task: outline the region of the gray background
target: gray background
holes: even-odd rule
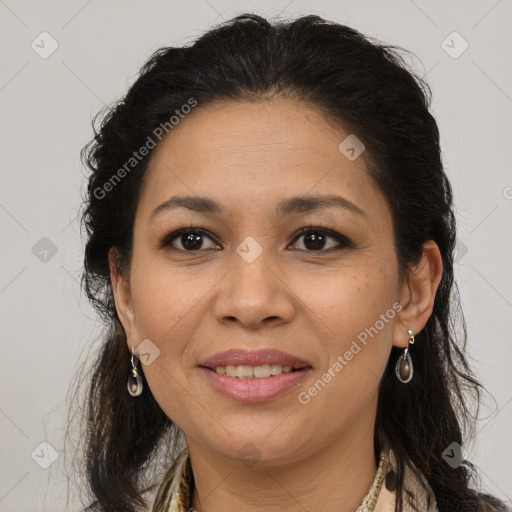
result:
[[[205,0],[181,1],[94,1],[28,2],[0,0],[1,52],[0,100],[1,104],[1,173],[0,214],[1,236],[0,299],[1,312],[0,411],[0,511],[80,510],[77,502],[64,503],[67,490],[63,437],[66,430],[66,396],[72,375],[101,328],[81,292],[78,284],[83,248],[76,216],[84,183],[78,151],[92,136],[90,119],[101,107],[122,95],[147,57],[159,46],[187,43],[216,23],[243,12],[285,17],[314,13],[352,26],[365,34],[412,50],[418,58],[410,63],[427,77],[433,91],[433,110],[441,131],[445,164],[454,188],[459,231],[456,271],[468,327],[470,361],[491,395],[485,396],[476,442],[465,447],[470,459],[482,469],[484,488],[501,497],[512,497],[512,379],[510,373],[511,353],[512,284],[510,223],[512,208],[511,138],[512,86],[512,1],[428,1],[424,0],[311,2],[287,0],[272,2]],[[45,60],[30,47],[33,40],[42,47],[40,34],[45,30],[59,43],[56,51]],[[45,470],[37,461],[49,455],[44,441],[51,444],[58,459]],[[456,30],[470,46],[456,59],[444,50],[459,53],[464,41],[453,36],[441,45]],[[45,39],[44,48],[50,49],[50,39]]]

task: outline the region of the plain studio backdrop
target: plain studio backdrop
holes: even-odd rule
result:
[[[411,50],[418,59],[406,58],[421,76],[426,76],[433,92],[433,111],[441,132],[444,162],[454,190],[458,227],[456,274],[467,321],[470,362],[495,401],[486,394],[475,444],[465,447],[467,457],[481,468],[485,490],[506,499],[512,496],[512,379],[510,369],[512,358],[511,328],[512,310],[512,240],[510,229],[512,206],[512,77],[512,0],[472,1],[313,1],[285,0],[271,2],[208,0],[176,1],[63,1],[59,2],[0,0],[1,30],[1,178],[0,211],[2,263],[0,277],[1,330],[0,403],[0,508],[1,512],[80,510],[80,505],[72,494],[66,505],[67,480],[64,468],[64,436],[67,427],[65,401],[70,381],[92,338],[101,332],[97,318],[80,291],[78,282],[83,258],[83,246],[77,220],[84,180],[78,152],[92,136],[91,117],[102,107],[123,95],[148,56],[160,46],[186,44],[215,24],[244,12],[289,18],[312,13],[348,25],[379,40]]]

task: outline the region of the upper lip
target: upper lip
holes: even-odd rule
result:
[[[284,366],[290,366],[293,368],[298,369],[311,366],[309,363],[295,356],[275,349],[267,349],[252,351],[241,349],[232,349],[214,355],[203,361],[200,365],[210,368],[214,368],[218,366],[223,366],[232,365],[236,366],[241,365],[254,366],[258,366],[266,364],[276,364]]]

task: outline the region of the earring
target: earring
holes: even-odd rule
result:
[[[143,384],[141,376],[140,376],[136,366],[134,363],[134,348],[132,345],[132,350],[131,363],[132,367],[131,370],[131,374],[128,378],[127,387],[129,394],[133,397],[137,397],[142,393],[143,389]]]
[[[395,372],[397,377],[400,382],[404,383],[408,383],[412,379],[413,375],[413,366],[411,357],[408,352],[409,346],[405,348],[403,354],[399,357],[395,368]],[[415,338],[411,329],[408,329],[409,339],[409,344],[414,344]]]

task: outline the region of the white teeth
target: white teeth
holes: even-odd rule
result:
[[[267,378],[271,376],[271,369],[270,365],[266,364],[268,365],[263,365],[254,367],[253,372],[254,377],[257,378]]]
[[[253,368],[249,366],[245,366],[241,365],[236,367],[236,376],[239,378],[249,378],[253,377]]]
[[[225,374],[231,377],[236,377],[236,366],[229,365],[225,367]]]
[[[293,367],[285,365],[283,366],[275,364],[270,365],[265,363],[265,365],[255,366],[240,365],[236,366],[232,365],[222,366],[217,366],[215,369],[216,373],[223,374],[231,377],[235,377],[243,379],[261,378],[265,378],[291,372]]]

